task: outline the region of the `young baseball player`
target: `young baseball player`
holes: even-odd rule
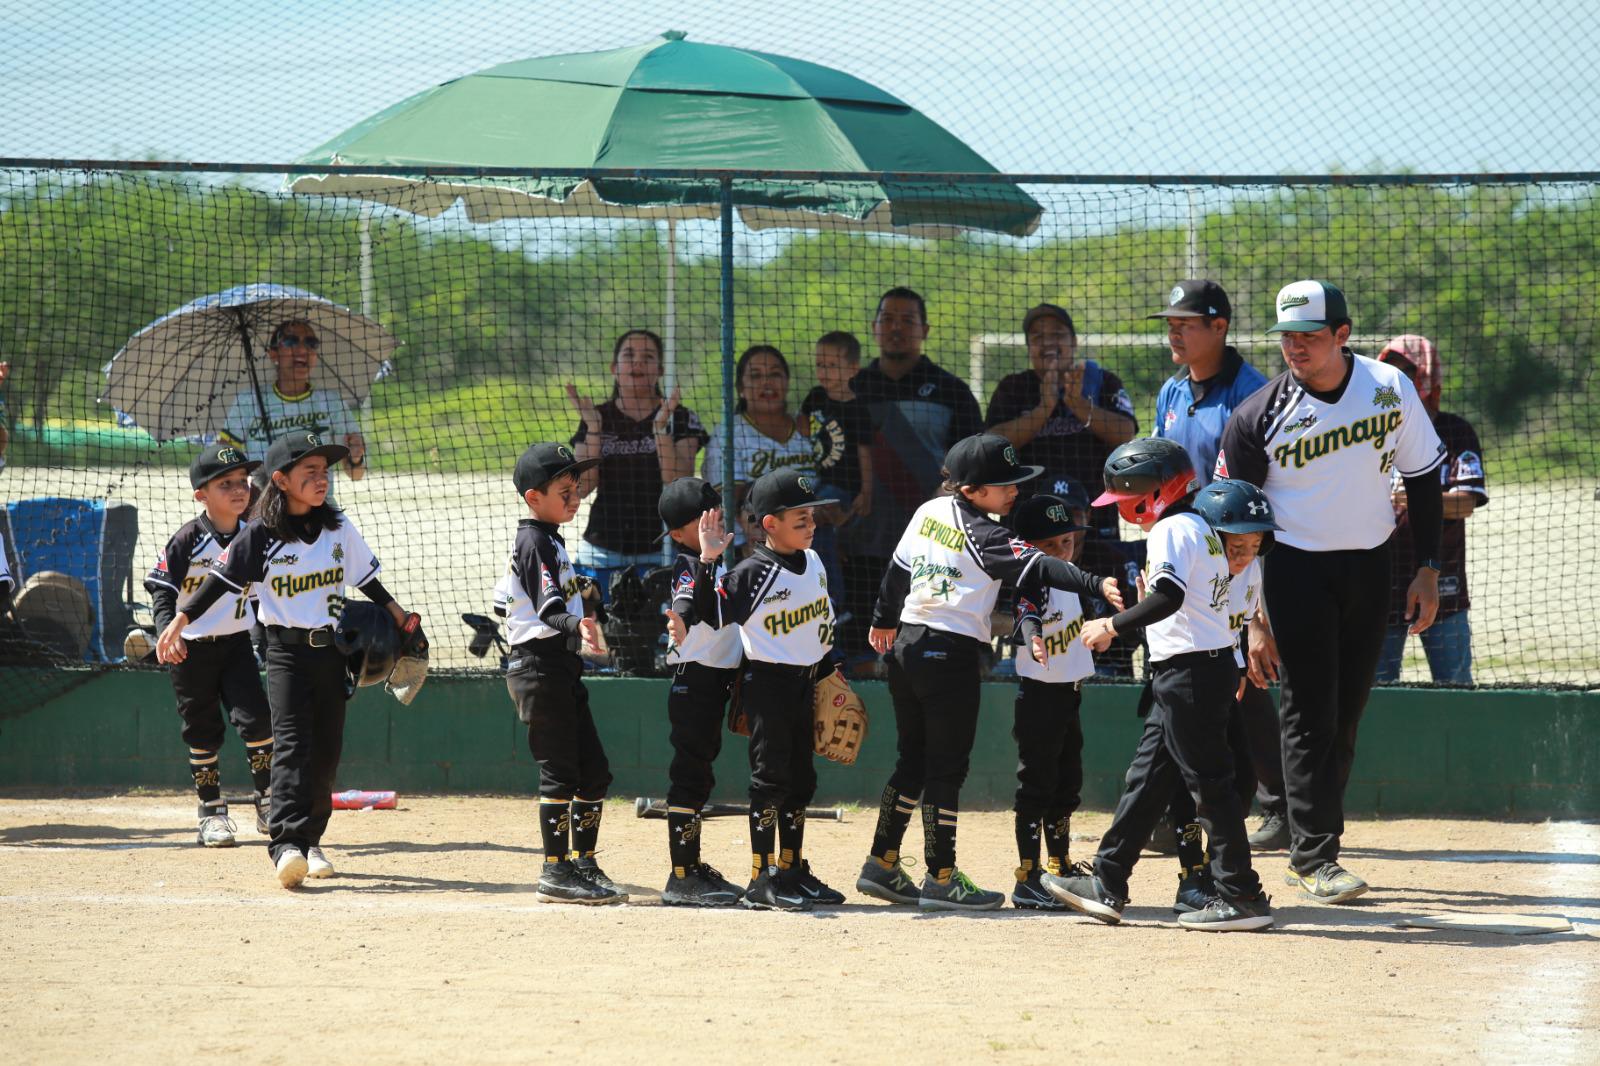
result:
[[[1146,627],[1155,698],[1110,828],[1103,838],[1091,872],[1041,876],[1042,883],[1060,902],[1109,924],[1118,924],[1127,901],[1128,878],[1152,829],[1180,783],[1196,797],[1199,821],[1211,842],[1210,868],[1216,894],[1203,909],[1178,916],[1183,927],[1211,931],[1267,929],[1273,922],[1269,902],[1250,863],[1243,811],[1235,790],[1233,757],[1228,743],[1228,718],[1238,679],[1228,618],[1230,578],[1221,539],[1191,506],[1199,486],[1189,454],[1180,443],[1161,439],[1137,439],[1117,448],[1105,463],[1105,490],[1096,504],[1115,503],[1123,519],[1149,531],[1145,596],[1137,605],[1111,618],[1087,622],[1079,638],[1092,649],[1107,646],[1116,634]]]
[[[539,767],[539,822],[544,858],[535,898],[548,903],[605,904],[625,902],[628,898],[601,869],[595,857],[604,799],[613,776],[590,710],[579,649],[598,647],[598,624],[585,614],[578,582],[558,527],[575,516],[580,502],[579,476],[601,461],[598,457],[580,461],[564,443],[533,443],[514,465],[513,482],[529,513],[519,522],[508,568],[494,590],[494,612],[505,618],[510,646],[506,685],[521,721],[527,726],[528,745]]]
[[[882,581],[869,636],[873,649],[888,656],[888,678],[895,709],[898,754],[896,767],[883,793],[872,849],[857,881],[857,890],[885,901],[933,910],[988,910],[1002,905],[1002,893],[981,890],[956,865],[956,834],[960,793],[975,738],[979,703],[979,655],[991,638],[991,615],[1002,584],[1014,585],[1031,603],[1045,603],[1047,588],[1105,596],[1120,607],[1121,599],[1113,581],[1087,575],[1072,564],[1046,556],[989,517],[1010,513],[1020,484],[1040,473],[1040,466],[1019,466],[1014,448],[1002,437],[981,433],[956,442],[943,460],[946,494],[924,503],[912,516]],[[921,798],[927,874],[919,891],[900,862],[901,839]]]
[[[744,897],[745,905],[756,909],[803,910],[844,903],[843,895],[817,879],[803,856],[805,813],[818,781],[813,761],[813,690],[822,670],[829,669],[836,622],[823,565],[811,546],[816,527],[815,508],[835,501],[817,498],[811,477],[789,467],[764,474],[753,483],[748,498],[765,534],[765,541],[717,581],[713,568],[732,540],[716,510],[703,514],[699,527],[701,565],[696,576],[695,607],[698,617],[714,628],[737,623],[746,659],[739,697],[750,724],[750,819],[753,876]]]
[[[248,590],[225,598],[226,604],[182,631],[190,654],[169,669],[199,805],[197,843],[207,847],[234,847],[235,831],[221,792],[219,753],[226,733],[222,703],[246,747],[255,795],[257,833],[267,836],[273,744],[271,718],[250,635],[256,616]],[[194,500],[202,505],[202,513],[179,528],[168,541],[145,580],[158,630],[164,630],[176,614],[179,594],[192,595],[238,533],[251,498],[250,475],[259,465],[230,444],[205,447],[192,461],[189,474]]]
[[[1217,478],[1198,493],[1192,507],[1220,537],[1230,575],[1228,618],[1236,666],[1242,671],[1246,665],[1242,643],[1245,625],[1258,609],[1262,582],[1260,557],[1272,548],[1277,527],[1269,501],[1259,488],[1247,482]],[[1186,787],[1177,787],[1168,814],[1178,832],[1179,886],[1173,908],[1177,914],[1202,910],[1216,893],[1207,864],[1193,798]],[[1235,784],[1242,810],[1248,810],[1257,784],[1247,736],[1247,714],[1261,714],[1260,708],[1248,706],[1246,701],[1268,699],[1263,685],[1249,684],[1241,677],[1230,711],[1228,726],[1229,746],[1234,754]]]
[[[668,813],[669,852],[672,871],[662,895],[663,904],[690,906],[729,906],[740,902],[743,892],[701,859],[702,810],[715,784],[713,764],[720,751],[726,707],[744,654],[738,625],[718,627],[700,620],[694,609],[695,576],[702,547],[699,532],[700,515],[721,508],[721,494],[699,477],[678,478],[662,490],[658,510],[670,538],[680,549],[673,565],[672,604],[667,613],[671,642],[666,659],[674,671],[667,706],[673,757],[669,768]],[[726,564],[720,559],[713,565],[715,579],[723,578]]]
[[[1040,883],[1039,848],[1043,837],[1049,871],[1063,876],[1069,869],[1070,818],[1079,805],[1082,780],[1081,682],[1094,672],[1093,655],[1077,638],[1086,618],[1080,595],[1051,587],[1040,604],[1020,594],[1016,605],[1018,690],[1014,706],[1013,737],[1018,745],[1018,786],[1013,807],[1019,863],[1011,899],[1014,906],[1027,909],[1066,910]],[[1071,563],[1089,526],[1074,515],[1065,498],[1046,494],[1031,497],[1016,506],[1011,523],[1015,534],[1049,557]]]
[[[412,654],[427,649],[419,616],[405,612],[378,580],[379,562],[348,516],[327,504],[330,466],[346,459],[349,451],[307,430],[290,430],[271,443],[264,466],[268,478],[250,518],[156,641],[159,661],[182,664],[191,655],[183,633],[203,620],[221,599],[240,596],[253,586],[258,615],[266,630],[267,690],[274,740],[270,787],[269,850],[281,886],[297,888],[306,877],[331,877],[335,871],[320,846],[332,809],[331,796],[341,755],[348,689],[345,657],[334,644],[334,627],[350,586],[387,610],[403,634],[403,649]]]

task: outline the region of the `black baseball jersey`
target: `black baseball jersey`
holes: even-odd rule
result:
[[[526,517],[519,522],[506,572],[493,590],[493,610],[506,620],[508,639],[513,646],[575,632],[575,621],[560,625],[562,615],[581,620],[584,612],[576,575],[565,549],[564,542],[555,525]]]
[[[202,513],[179,528],[158,555],[157,561],[144,579],[144,587],[157,599],[175,603],[178,597],[192,596],[208,573],[214,569],[224,551],[238,535],[242,526],[229,535],[219,533],[206,514]],[[255,624],[255,612],[248,586],[231,596],[226,596],[198,619],[193,619],[181,634],[186,640],[229,635],[250,629]]]
[[[311,630],[334,624],[343,606],[346,588],[362,586],[378,576],[380,564],[349,517],[345,516],[337,530],[319,530],[312,540],[284,540],[257,521],[248,522],[222,553],[212,571],[225,586],[240,593],[253,583],[263,624]]]
[[[824,568],[817,554],[810,549],[784,556],[763,545],[717,580],[712,575],[712,564],[700,563],[697,579],[696,606],[701,617],[718,625],[738,624],[745,655],[752,661],[811,667],[830,653],[834,640],[835,619]]]
[[[870,416],[864,404],[858,398],[846,401],[834,400],[820,384],[812,389],[801,402],[800,411],[806,434],[812,441],[815,469],[820,482],[853,496],[860,493],[862,484],[859,448],[870,444],[872,429]]]
[[[1471,424],[1458,415],[1443,411],[1433,414],[1433,424],[1446,450],[1446,459],[1438,468],[1444,493],[1469,494],[1475,497],[1477,510],[1489,504],[1482,447]],[[1466,518],[1442,520],[1440,541],[1439,618],[1469,609],[1466,560]],[[1392,577],[1390,626],[1401,624],[1405,614],[1409,585],[1416,573],[1415,549],[1409,526],[1409,512],[1405,512],[1397,519],[1397,531],[1391,542]]]

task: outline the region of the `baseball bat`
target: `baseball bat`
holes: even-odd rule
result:
[[[708,802],[701,809],[701,817],[706,818],[744,816],[749,814],[749,804]],[[664,819],[667,815],[668,805],[664,799],[638,797],[635,802],[635,813],[638,818]],[[808,819],[842,821],[844,812],[839,807],[808,807],[805,812]]]

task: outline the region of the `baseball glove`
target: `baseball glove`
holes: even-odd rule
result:
[[[867,732],[868,718],[863,701],[850,687],[842,672],[837,670],[817,682],[814,694],[814,752],[833,762],[850,765],[856,761]]]

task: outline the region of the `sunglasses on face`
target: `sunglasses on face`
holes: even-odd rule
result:
[[[292,335],[283,335],[279,339],[275,347],[284,348],[302,347],[314,352],[320,348],[320,340],[315,337],[304,337]]]

